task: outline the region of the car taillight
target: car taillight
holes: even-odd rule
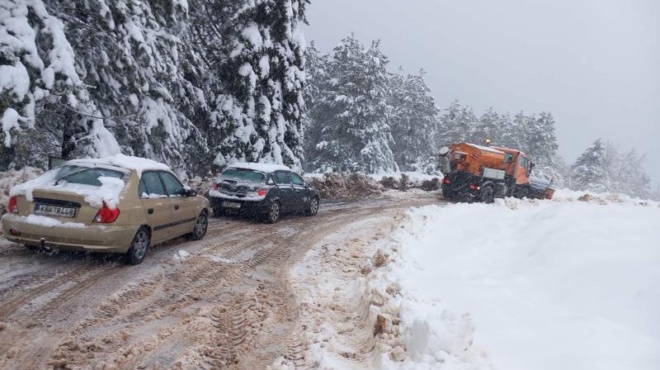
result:
[[[265,197],[267,195],[268,191],[267,189],[258,189],[257,191],[257,195],[263,197]]]
[[[443,178],[442,183],[443,184],[450,184],[450,180],[447,178]]]
[[[11,196],[8,202],[8,209],[10,213],[14,213],[17,214],[18,212],[17,201],[17,197],[15,196]]]
[[[480,188],[479,186],[475,184],[471,184],[469,187],[471,188],[469,189],[475,190],[479,190]]]
[[[212,187],[214,190],[218,190],[218,184],[214,182],[212,185]]]
[[[120,213],[119,209],[115,208],[111,209],[104,202],[102,208],[100,208],[95,217],[94,220],[95,223],[111,223],[115,221],[118,217]]]

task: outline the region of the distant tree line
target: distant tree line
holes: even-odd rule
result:
[[[322,54],[313,45],[306,50],[307,87],[305,96],[307,104],[305,166],[308,171],[355,171],[376,172],[400,170],[433,170],[435,160],[434,155],[442,145],[463,141],[482,143],[489,137],[495,144],[517,148],[533,155],[542,166],[552,167],[558,148],[552,114],[545,112],[528,115],[521,113],[514,115],[497,113],[491,108],[479,117],[469,108],[456,101],[443,111],[438,108],[425,81],[423,72],[414,75],[388,71],[388,59],[379,48],[378,41],[365,46],[353,37],[346,37],[330,54]]]

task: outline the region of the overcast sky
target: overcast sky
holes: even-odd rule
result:
[[[615,144],[621,150],[635,148],[647,155],[646,168],[654,183],[660,184],[660,31],[660,0],[311,0],[307,13],[310,25],[305,31],[308,43],[313,41],[320,50],[328,52],[350,33],[365,43],[380,38],[382,50],[390,57],[390,71],[402,66],[406,72],[427,71],[426,79],[440,108],[444,109],[455,99],[474,108],[478,116],[489,106],[502,113],[550,111],[555,116],[560,155],[570,164],[596,139],[600,137]]]

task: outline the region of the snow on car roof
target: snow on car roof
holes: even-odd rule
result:
[[[159,162],[149,159],[139,157],[129,156],[121,154],[116,154],[108,157],[87,159],[78,159],[69,161],[65,164],[96,165],[109,165],[137,171],[140,176],[142,172],[149,170],[160,170],[171,171],[168,166]]]
[[[483,146],[475,144],[468,144],[474,147],[483,151],[486,151],[499,154],[505,154],[505,153],[501,151],[491,147]]]
[[[283,170],[292,171],[288,166],[276,164],[264,163],[235,163],[228,166],[228,168],[237,168],[254,170],[264,172],[271,172],[279,170]]]

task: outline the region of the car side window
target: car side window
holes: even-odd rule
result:
[[[154,197],[162,196],[166,196],[165,190],[159,176],[156,172],[146,172],[142,174],[141,183],[139,188],[140,196],[141,198],[156,196]]]
[[[275,172],[276,180],[277,184],[285,184],[287,185],[291,183],[289,177],[288,177],[286,172],[278,171],[279,172]]]
[[[185,195],[185,190],[183,186],[177,178],[169,172],[165,172],[161,171],[159,173],[162,179],[165,186],[165,191],[166,189],[168,195],[173,196],[181,196]]]
[[[290,177],[293,184],[295,185],[304,186],[305,184],[305,182],[302,177],[295,173],[289,173],[289,177]]]

